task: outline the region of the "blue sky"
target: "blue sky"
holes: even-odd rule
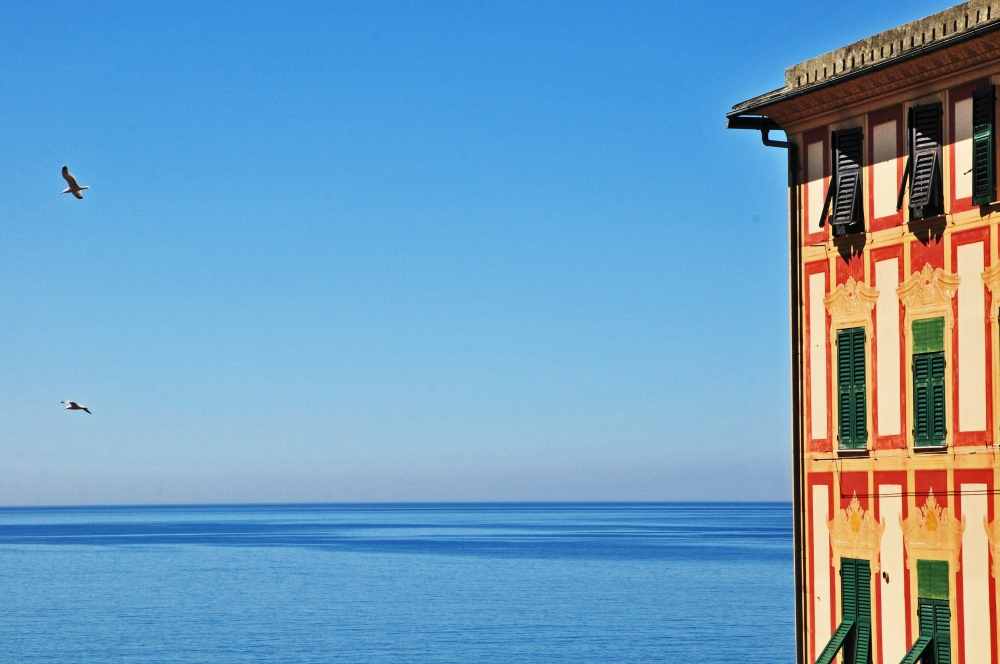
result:
[[[782,85],[784,67],[944,7],[930,2],[836,3],[385,3],[6,3],[0,33],[0,231],[0,504],[292,501],[789,499],[790,493],[788,332],[784,153],[762,147],[758,135],[722,129],[730,105]],[[82,202],[60,194],[64,163],[90,188]],[[86,403],[94,415],[61,411],[62,398]]]

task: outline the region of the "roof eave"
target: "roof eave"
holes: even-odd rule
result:
[[[891,67],[903,62],[964,42],[1000,29],[1000,22],[990,22],[913,49],[896,57],[829,78],[819,83],[791,89],[781,88],[750,99],[735,105],[732,110],[726,114],[726,118],[733,118],[748,114],[766,115],[763,110],[777,103],[836,86],[848,81]],[[789,90],[783,94],[775,94],[783,90]]]

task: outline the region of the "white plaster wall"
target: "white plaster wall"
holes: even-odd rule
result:
[[[831,621],[832,617],[832,598],[830,594],[830,585],[833,572],[830,557],[829,531],[827,525],[829,502],[829,485],[814,485],[812,492],[812,512],[811,516],[813,547],[813,615],[815,623],[816,649],[813,659],[821,652],[832,635]]]
[[[822,301],[826,294],[825,273],[810,274],[809,281],[809,319],[810,331],[809,335],[810,351],[810,406],[811,434],[813,439],[825,439],[827,435],[827,392],[825,307]]]
[[[887,122],[876,125],[873,130],[874,163],[873,168],[873,188],[874,213],[876,218],[888,216],[895,214],[899,187],[897,159],[896,121],[892,120]]]
[[[824,201],[823,181],[824,165],[826,158],[823,141],[807,144],[807,157],[806,161],[807,175],[807,195],[808,199],[807,220],[808,233],[820,232],[819,222]]]
[[[906,614],[904,588],[904,548],[903,537],[899,521],[902,514],[902,487],[898,485],[879,485],[880,518],[884,520],[885,526],[881,542],[880,559],[880,569],[888,575],[888,584],[880,574],[877,579],[881,589],[881,636],[880,640],[883,664],[897,664],[907,652],[908,646],[906,639]]]
[[[879,291],[875,309],[875,319],[876,329],[875,338],[877,353],[876,378],[878,415],[877,426],[879,435],[897,435],[901,433],[900,380],[900,348],[899,305],[896,290],[899,283],[898,272],[898,258],[893,258],[877,262],[875,266],[876,287]]]
[[[963,604],[965,651],[965,661],[971,663],[980,662],[991,663],[990,614],[989,605],[989,547],[983,520],[987,515],[987,484],[961,484],[962,513],[967,525],[963,537],[961,574],[963,579]]]
[[[955,173],[955,197],[959,199],[972,196],[972,174],[971,174],[973,155],[972,137],[973,133],[972,118],[972,99],[970,98],[955,103],[954,109],[955,115],[955,139],[954,154],[955,162],[953,166]]]
[[[984,285],[982,279],[984,264],[984,247],[982,241],[959,246],[957,250],[957,274],[961,279],[957,295],[958,305],[958,415],[960,431],[984,431],[986,427],[986,369]]]

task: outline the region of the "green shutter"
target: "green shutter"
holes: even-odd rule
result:
[[[951,664],[950,636],[951,636],[949,593],[949,567],[947,561],[917,560],[918,590],[919,637],[902,660],[900,664],[914,664],[918,661],[936,664]]]
[[[855,563],[856,576],[855,581],[857,604],[856,610],[857,622],[854,664],[869,664],[871,657],[871,584],[870,561],[857,559]]]
[[[912,322],[913,353],[912,360],[913,386],[913,436],[915,446],[933,446],[942,445],[946,439],[945,371],[944,338],[945,323],[943,317],[920,320]]]
[[[915,445],[930,445],[930,431],[931,427],[930,418],[930,354],[925,354],[913,355],[913,436]]]
[[[851,632],[854,625],[853,622],[843,620],[817,659],[815,664],[831,664],[847,638]]]
[[[951,634],[950,623],[950,606],[948,601],[937,600],[932,602],[932,606],[927,608],[932,608],[934,613],[934,640],[936,660],[935,664],[951,664],[951,657],[950,638]]]
[[[846,664],[853,664],[856,650],[858,615],[857,560],[849,558],[841,558],[841,604],[842,622],[854,624],[855,627],[843,642],[842,661]]]
[[[834,634],[817,659],[815,664],[831,664],[839,651],[843,650],[843,664],[870,664],[871,656],[871,579],[870,564],[868,560],[841,558],[841,622]]]
[[[913,645],[901,661],[900,664],[916,664],[917,661],[921,659],[925,651],[931,643],[932,637],[921,635]]]
[[[914,354],[940,351],[944,351],[944,317],[940,317],[913,321],[912,326],[913,346],[912,351]]]
[[[949,600],[949,566],[947,561],[929,560],[917,560],[918,584],[918,597],[926,599]]]
[[[974,91],[973,98],[973,204],[980,205],[992,203],[995,199],[994,146],[994,86],[987,86]]]
[[[930,436],[932,441],[937,444],[944,444],[946,437],[945,404],[945,368],[946,364],[943,351],[930,354],[930,401],[931,411],[930,415],[931,431]]]
[[[865,329],[860,327],[855,329],[852,338],[852,376],[853,382],[852,405],[853,435],[854,444],[856,449],[865,449],[867,441],[866,396],[865,345]]]
[[[860,327],[838,330],[837,336],[838,388],[838,426],[840,449],[864,449],[867,442],[866,396],[865,349],[865,329]]]
[[[853,448],[852,425],[853,421],[852,412],[852,385],[853,363],[852,355],[851,330],[838,330],[837,335],[838,404],[839,438],[840,448]]]
[[[913,436],[915,446],[936,446],[944,444],[946,440],[945,374],[946,362],[943,352],[914,354],[912,363],[913,381]]]
[[[856,560],[849,558],[841,558],[841,589],[842,621],[855,621],[857,618],[857,579]]]
[[[919,628],[919,634],[933,639],[935,635],[935,614],[933,605],[933,601],[925,599],[918,599],[918,606]]]

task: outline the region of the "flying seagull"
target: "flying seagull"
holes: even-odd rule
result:
[[[61,194],[72,193],[77,199],[83,199],[82,190],[89,189],[89,186],[80,186],[73,175],[69,172],[68,168],[65,164],[62,169],[62,176],[67,182],[69,186],[68,188],[61,192]]]
[[[64,410],[82,410],[88,413],[88,414],[92,414],[86,406],[80,405],[72,401],[64,400],[60,402],[66,405]]]

